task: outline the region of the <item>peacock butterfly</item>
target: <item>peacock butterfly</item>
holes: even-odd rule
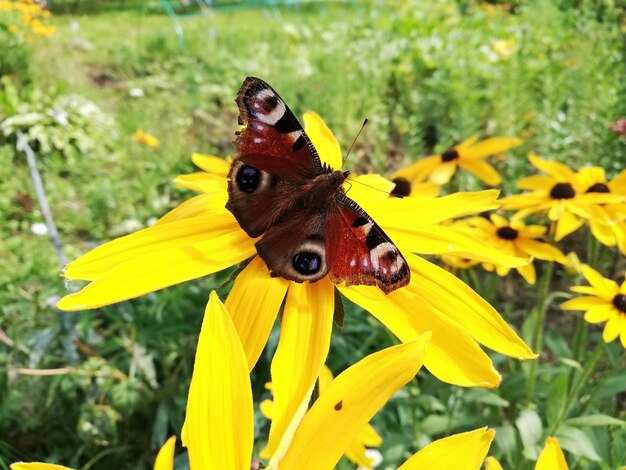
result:
[[[322,163],[315,148],[295,116],[275,91],[260,78],[248,77],[241,86],[236,101],[239,108],[239,124],[243,126],[234,141],[235,155],[228,177],[228,200],[226,207],[234,216],[244,231],[252,238],[262,237],[255,244],[258,253],[273,275],[297,282],[315,282],[328,274],[333,282],[349,285],[377,285],[385,294],[406,285],[410,278],[410,272],[406,261],[398,249],[385,233],[359,205],[347,196],[342,185],[349,175],[348,171],[335,170]]]

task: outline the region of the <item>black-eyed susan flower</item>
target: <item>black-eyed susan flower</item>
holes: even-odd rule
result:
[[[528,347],[489,304],[461,281],[446,271],[411,253],[469,255],[481,261],[517,267],[530,261],[505,255],[487,246],[480,239],[439,223],[452,217],[468,215],[497,207],[497,191],[455,194],[441,198],[388,198],[393,183],[377,175],[367,175],[347,182],[349,194],[385,231],[403,253],[411,271],[411,283],[387,295],[375,287],[334,285],[327,276],[314,283],[298,283],[271,276],[264,262],[256,255],[255,240],[248,237],[225,206],[227,199],[226,163],[213,158],[195,156],[194,161],[206,169],[217,168],[215,172],[201,172],[177,178],[176,183],[202,192],[166,215],[154,226],[100,246],[67,266],[65,272],[66,278],[92,281],[79,292],[66,296],[57,305],[63,310],[79,310],[98,307],[132,298],[182,282],[211,274],[249,260],[236,278],[226,303],[243,343],[250,370],[254,367],[265,345],[282,305],[280,338],[271,368],[274,391],[274,417],[269,447],[274,451],[304,396],[319,375],[328,353],[335,306],[335,290],[374,315],[402,341],[409,341],[428,331],[434,332],[425,366],[441,380],[463,386],[497,387],[500,379],[489,358],[479,347],[480,343],[503,354],[522,359],[535,357]],[[342,165],[339,145],[321,119],[313,113],[307,113],[304,118],[308,134],[323,160],[334,169]],[[380,187],[384,191],[372,191],[371,186]]]
[[[376,431],[370,424],[366,424],[346,449],[344,454],[346,458],[361,468],[373,469],[374,459],[368,456],[368,449],[382,445],[382,440]],[[323,394],[334,379],[332,372],[327,366],[324,366],[318,379],[319,393]],[[273,415],[272,409],[273,405],[273,401],[268,399],[261,402],[260,407],[261,412],[266,418],[271,420]],[[260,454],[260,458],[270,458],[269,449],[266,447]],[[265,386],[271,390],[271,382]]]
[[[534,470],[568,470],[569,468],[562,450],[560,447],[557,439],[552,437],[547,437],[546,439],[544,448],[538,458]],[[488,457],[485,461],[485,470],[503,470],[503,468],[496,458],[492,457]]]
[[[141,130],[139,130],[132,134],[133,140],[137,143],[141,145],[146,146],[153,149],[160,147],[160,141],[154,136]]]
[[[566,257],[558,248],[545,241],[546,227],[538,225],[526,225],[521,219],[514,217],[509,220],[496,213],[490,215],[489,219],[482,217],[474,217],[467,219],[467,223],[478,231],[478,236],[496,249],[511,256],[530,257],[547,261],[556,261],[562,264],[566,263]],[[533,263],[515,268],[529,284],[534,284],[536,280],[536,272]],[[484,263],[485,269],[496,272],[499,276],[506,276],[512,268]]]
[[[580,184],[586,193],[581,197],[582,201],[587,207],[590,230],[595,238],[607,246],[619,246],[622,252],[626,255],[626,169],[610,181],[607,181],[604,168],[592,166],[581,168],[577,174]],[[608,201],[603,198],[609,194],[616,198],[612,201]]]
[[[570,289],[574,292],[588,295],[571,299],[560,305],[563,310],[585,311],[584,320],[593,324],[606,322],[603,333],[603,339],[606,344],[618,338],[626,349],[626,280],[620,285],[610,279],[605,278],[591,267],[584,265],[582,269],[583,275],[591,286],[574,286]]]
[[[617,200],[613,195],[600,193],[583,197],[587,190],[572,169],[559,162],[541,159],[535,154],[531,152],[528,157],[532,165],[547,175],[534,175],[520,179],[517,184],[518,188],[531,192],[510,196],[502,199],[502,209],[520,210],[519,217],[524,217],[533,213],[543,212],[547,214],[549,219],[556,224],[554,235],[554,240],[559,241],[579,228],[584,224],[585,218],[589,217],[589,205],[592,198],[595,203],[609,203]]]
[[[477,142],[477,136],[473,136],[463,142],[448,149],[439,155],[434,155],[423,158],[412,164],[395,172],[392,177],[394,181],[399,178],[412,183],[420,183],[428,180],[439,185],[448,183],[459,167],[474,174],[487,185],[496,186],[501,182],[501,178],[493,166],[486,162],[484,158],[506,151],[523,143],[520,139],[512,137],[494,137]]]

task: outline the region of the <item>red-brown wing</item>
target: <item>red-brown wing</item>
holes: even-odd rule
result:
[[[280,97],[268,84],[257,78],[249,77],[244,81],[237,98],[240,113],[239,122],[243,127],[234,142],[236,154],[228,176],[228,188],[229,198],[226,206],[233,214],[248,235],[255,238],[268,231],[280,218],[283,213],[295,204],[295,200],[299,195],[298,190],[302,185],[322,172],[322,168],[319,157],[308,137],[291,111]]]
[[[330,279],[336,283],[345,282],[346,285],[376,285],[386,293],[407,285],[410,279],[410,271],[407,263],[396,246],[382,230],[363,209],[345,195],[339,194],[335,198],[338,209],[331,211],[327,219],[327,229],[330,234],[326,239],[327,260],[330,266]]]

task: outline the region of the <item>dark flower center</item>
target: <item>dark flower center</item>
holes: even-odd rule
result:
[[[410,195],[411,191],[411,184],[406,178],[399,177],[392,180],[395,184],[395,186],[391,193],[393,195],[399,197],[405,197]]]
[[[551,198],[556,199],[569,199],[574,198],[576,194],[574,189],[570,183],[558,183],[551,189],[550,194]]]
[[[610,189],[609,188],[606,184],[602,183],[596,183],[587,189],[586,193],[594,193],[592,192],[599,193],[610,193]]]
[[[441,154],[441,158],[442,162],[447,162],[452,161],[459,158],[459,154],[456,149],[452,148],[449,148]]]
[[[506,227],[502,227],[497,230],[497,234],[499,238],[507,240],[514,240],[516,239],[518,235],[518,231],[514,229],[509,226],[504,226]]]
[[[626,313],[626,295],[624,294],[619,294],[614,297],[613,301],[613,305],[619,310],[624,313]]]

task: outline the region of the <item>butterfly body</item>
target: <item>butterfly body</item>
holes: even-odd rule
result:
[[[386,294],[408,283],[410,274],[407,264],[397,248],[368,214],[346,195],[343,185],[350,172],[332,169],[322,163],[312,143],[293,114],[274,90],[259,78],[248,77],[242,85],[237,100],[240,112],[239,123],[244,126],[234,141],[236,155],[228,176],[228,189],[229,197],[226,207],[232,212],[244,231],[252,238],[262,237],[255,244],[258,253],[270,270],[271,274],[298,282],[314,282],[328,275],[335,282],[343,282],[347,284],[378,285]]]

